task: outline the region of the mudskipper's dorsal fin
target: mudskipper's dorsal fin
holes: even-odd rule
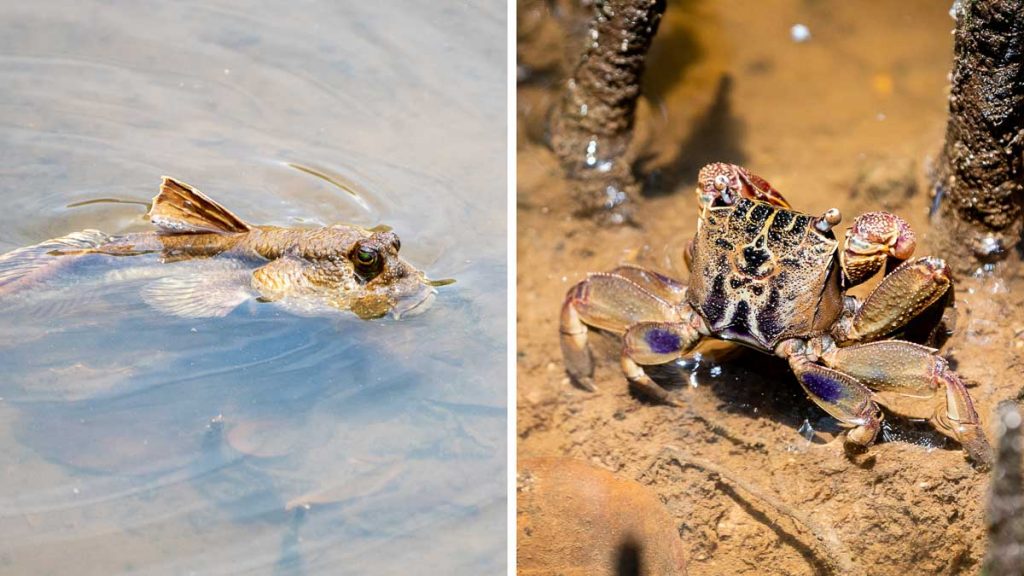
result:
[[[164,176],[159,194],[154,198],[148,216],[153,224],[161,228],[165,233],[193,233],[197,232],[240,233],[250,231],[250,226],[229,211],[212,200],[193,187],[170,177]]]

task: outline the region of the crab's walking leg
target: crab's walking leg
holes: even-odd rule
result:
[[[629,280],[658,297],[676,306],[684,301],[687,290],[686,285],[672,278],[642,267],[630,265],[620,265],[609,273]]]
[[[581,320],[576,304],[577,300],[573,293],[579,289],[582,283],[577,285],[571,290],[563,305],[560,320],[560,343],[566,370],[571,380],[579,386],[591,392],[596,391],[596,387],[593,382],[593,358],[587,342],[588,338],[588,328]]]
[[[869,295],[850,320],[839,325],[835,335],[838,341],[870,341],[884,336],[901,328],[947,292],[951,284],[951,279],[945,262],[939,258],[924,257],[905,262],[885,278]]]
[[[787,358],[802,387],[811,399],[823,409],[851,430],[847,434],[846,441],[860,447],[866,447],[873,443],[881,427],[881,414],[871,391],[856,379],[850,375],[815,364],[803,352],[805,346],[802,342],[790,340],[782,343],[779,348],[780,354]]]
[[[834,349],[822,355],[822,361],[827,365],[852,375],[871,388],[880,404],[905,417],[927,419],[941,432],[960,443],[972,461],[985,467],[991,460],[991,450],[980,424],[980,420],[962,380],[933,349],[904,341],[888,340]]]
[[[688,321],[679,323],[657,322],[644,322],[631,326],[624,335],[624,344],[621,359],[621,367],[629,383],[638,391],[654,399],[667,404],[677,405],[672,394],[657,384],[646,374],[641,365],[657,365],[674,361],[688,352],[697,344],[701,337],[702,320],[691,311],[683,314],[688,317]]]
[[[593,369],[593,360],[587,344],[588,325],[617,334],[624,334],[629,326],[645,321],[679,322],[681,318],[673,305],[643,288],[635,282],[619,275],[606,273],[596,273],[575,285],[568,292],[561,311],[560,340],[566,369],[570,377],[577,385],[592,391],[596,389],[592,381]]]

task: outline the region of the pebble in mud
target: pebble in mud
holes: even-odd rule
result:
[[[530,458],[521,460],[517,480],[517,532],[518,572],[524,575],[559,574],[596,575],[639,574],[648,576],[686,574],[682,543],[671,518],[659,499],[650,489],[634,481],[620,478],[608,471],[578,460],[567,458]]]
[[[790,35],[792,40],[797,43],[802,43],[810,40],[811,36],[810,30],[806,25],[797,23],[790,28]]]

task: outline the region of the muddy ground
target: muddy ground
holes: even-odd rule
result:
[[[552,11],[545,2],[525,2],[519,6],[518,279],[518,457],[571,455],[647,486],[668,509],[689,558],[689,575],[752,574],[978,574],[985,551],[984,502],[989,475],[972,469],[958,447],[922,424],[887,415],[882,439],[863,456],[846,456],[835,422],[806,398],[783,361],[721,344],[706,349],[698,368],[663,375],[663,381],[680,389],[685,407],[656,406],[630,393],[617,365],[617,344],[612,337],[593,337],[598,393],[573,388],[565,375],[558,345],[558,311],[566,290],[585,276],[629,261],[686,279],[680,249],[695,230],[697,212],[692,190],[698,167],[709,161],[737,162],[768,178],[795,207],[816,215],[833,206],[840,208],[847,225],[858,212],[886,208],[907,217],[921,238],[917,254],[929,254],[927,172],[930,159],[939,151],[944,130],[953,23],[944,5],[930,1],[825,3],[806,0],[670,3],[651,53],[639,119],[638,144],[648,192],[635,201],[636,226],[602,226],[572,216],[572,194],[544,142],[545,113],[557,96],[557,83],[571,62],[572,40],[585,27],[571,10]],[[1021,396],[1024,341],[1024,284],[1018,272],[1006,270],[957,278],[957,329],[941,351],[968,381],[981,416],[989,423],[998,401]],[[807,25],[811,39],[796,43],[790,29],[797,23]]]

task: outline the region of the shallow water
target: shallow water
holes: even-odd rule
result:
[[[389,224],[402,237],[402,256],[434,278],[455,277],[423,315],[368,323],[349,316],[301,318],[261,304],[245,305],[224,319],[190,320],[159,315],[140,299],[140,279],[62,291],[45,305],[6,309],[0,327],[0,573],[239,573],[268,574],[407,573],[411,564],[439,573],[496,573],[505,570],[505,509],[505,6],[499,2],[442,8],[416,3],[193,3],[39,2],[0,5],[0,200],[0,252],[90,227],[114,234],[148,229],[142,205],[110,203],[72,204],[102,198],[149,201],[165,173],[198,187],[249,222],[274,225]]]

